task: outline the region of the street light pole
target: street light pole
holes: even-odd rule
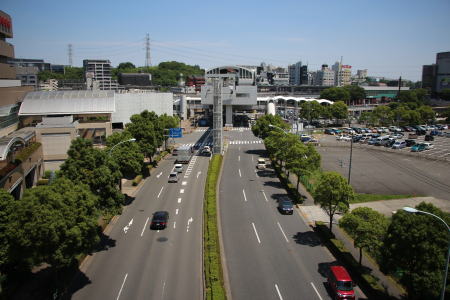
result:
[[[432,216],[436,218],[442,222],[446,227],[447,228],[447,232],[450,233],[450,228],[446,222],[443,219],[436,215],[425,211],[418,210],[414,208],[408,207],[403,207],[402,209],[407,212],[409,213],[424,214]],[[446,263],[444,274],[445,274],[443,280],[440,298],[442,300],[444,300],[446,287],[448,271],[450,254],[450,239],[447,252]]]

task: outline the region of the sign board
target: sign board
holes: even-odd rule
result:
[[[169,131],[169,137],[174,138],[181,138],[182,136],[182,128],[170,128]]]

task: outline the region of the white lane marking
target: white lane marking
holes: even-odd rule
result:
[[[315,286],[313,282],[311,282],[311,284],[313,288],[318,296],[320,300],[323,300]]]
[[[238,169],[239,173],[239,176],[242,177],[241,175],[241,171],[242,170]]]
[[[261,243],[259,236],[256,230],[256,228],[253,222],[252,221],[252,225],[256,236],[259,244],[260,243]]]
[[[149,220],[149,217],[148,217],[145,223],[141,233],[141,237],[142,237],[146,227]]]
[[[277,285],[276,283],[275,286],[275,287],[278,294],[280,300],[283,300],[283,298]]]
[[[243,190],[244,201],[247,202],[246,193],[245,195],[245,190]]]
[[[262,191],[262,193],[264,197],[266,202],[268,202],[268,200],[266,196],[264,191]]]
[[[185,185],[187,185],[187,181],[183,181],[182,183],[183,187]]]
[[[163,173],[164,172],[161,172],[155,177],[159,178]]]
[[[256,177],[259,177],[258,172],[258,170],[255,170],[255,173]]]
[[[176,226],[176,222],[175,220],[173,227],[175,230]]]
[[[159,198],[163,190],[164,186],[162,187],[161,188],[161,189],[157,197],[158,198]]]
[[[178,198],[178,203],[181,203],[182,198]]]
[[[123,229],[124,233],[126,234],[128,230],[131,226],[133,222],[133,219],[131,219],[129,223],[128,222],[128,226],[127,224]]]
[[[165,287],[166,283],[164,280],[163,285],[162,291],[162,295],[161,299],[165,298],[164,297]]]
[[[253,163],[254,160],[253,155],[251,157]]]
[[[125,276],[122,284],[116,299],[117,300],[119,299],[124,286],[125,282],[127,278],[128,274],[125,275]]]
[[[178,215],[179,209],[177,207],[175,214]]]
[[[198,178],[201,173],[201,172],[200,170],[197,174],[196,178],[198,179]]]
[[[184,176],[184,178],[189,178],[189,176]]]
[[[194,221],[193,220],[192,216],[189,220],[188,218],[187,228],[187,232],[189,232],[190,224],[190,223]]]
[[[180,189],[180,193],[184,193],[184,189]]]
[[[288,242],[289,244],[289,239],[288,241],[287,237],[284,232],[279,222],[277,222],[278,226],[282,233],[287,243]]]
[[[238,161],[240,161],[240,154],[238,157]]]

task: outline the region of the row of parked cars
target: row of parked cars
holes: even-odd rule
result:
[[[353,135],[353,134],[376,133],[383,134],[408,132],[412,133],[414,132],[420,135],[425,135],[427,131],[436,132],[448,129],[448,125],[442,124],[436,125],[423,125],[405,126],[397,127],[399,126],[379,127],[370,127],[372,128],[359,127],[335,128],[328,128],[324,130],[324,134],[336,135],[345,134],[349,134]]]

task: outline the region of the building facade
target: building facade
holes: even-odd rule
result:
[[[321,70],[317,71],[315,75],[315,85],[324,86],[334,86],[335,84],[335,72],[329,68],[327,64],[323,64]]]
[[[450,52],[440,52],[442,53],[437,53],[436,58],[436,83],[435,81],[436,86],[435,91],[438,93],[442,91],[444,89],[450,89]]]
[[[118,90],[118,85],[117,81],[112,79],[111,66],[111,62],[108,60],[83,60],[83,65],[86,83],[87,81],[87,89],[94,89],[94,81],[98,82],[98,86],[100,90]]]

